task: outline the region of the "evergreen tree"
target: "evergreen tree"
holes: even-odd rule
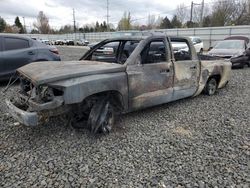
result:
[[[100,30],[100,26],[98,21],[97,20],[95,27],[95,32],[99,32]]]
[[[171,26],[172,24],[173,28],[181,28],[182,26],[182,24],[178,19],[176,15],[175,14],[171,21]]]
[[[6,27],[6,23],[4,19],[0,17],[0,32],[3,32],[4,31]]]
[[[22,23],[21,23],[19,18],[18,15],[15,19],[15,27],[16,25],[19,29],[19,33],[24,33],[24,29]]]
[[[173,27],[170,20],[169,20],[167,16],[162,20],[162,22],[160,24],[160,28],[162,29],[166,29],[173,28]]]

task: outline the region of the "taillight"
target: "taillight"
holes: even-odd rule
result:
[[[56,49],[50,49],[51,52],[58,55],[59,53],[60,52]]]

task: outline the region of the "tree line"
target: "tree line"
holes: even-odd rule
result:
[[[81,32],[85,33],[92,32],[120,31],[121,30],[139,30],[162,29],[181,28],[204,27],[224,26],[239,25],[250,25],[250,0],[216,0],[209,4],[205,4],[203,8],[199,5],[194,6],[191,14],[191,6],[187,6],[183,4],[177,6],[173,16],[169,17],[167,16],[163,17],[161,16],[149,15],[145,18],[146,22],[145,25],[137,21],[140,19],[133,18],[130,12],[124,12],[122,17],[117,24],[117,28],[112,24],[108,24],[104,21],[100,23],[98,21],[94,24],[85,24],[80,27],[76,26],[77,32]],[[59,29],[55,29],[51,28],[49,23],[49,19],[41,10],[38,14],[37,18],[33,25],[35,27],[31,31],[31,33],[35,33],[48,34],[48,33],[55,34],[71,33],[74,32],[74,27],[71,25],[64,25]],[[14,21],[13,25],[7,24],[5,20],[0,17],[0,32],[15,33],[27,33],[25,28],[20,21],[19,17],[17,16]]]
[[[171,19],[167,16],[163,17],[159,16],[157,17],[154,15],[149,15],[147,19],[147,23],[144,25],[137,23],[131,17],[130,13],[125,13],[120,21],[119,21],[117,29],[120,30],[128,30],[135,29],[139,30],[150,29],[161,29],[182,28],[205,27],[231,26],[234,25],[250,25],[250,0],[218,0],[209,4],[205,4],[203,11],[201,5],[201,4],[193,7],[192,16],[191,15],[191,6],[187,6],[183,4],[178,5],[175,12]],[[203,12],[201,15],[201,10]]]

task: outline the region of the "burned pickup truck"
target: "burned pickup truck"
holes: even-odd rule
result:
[[[117,114],[130,112],[152,106],[157,105],[184,98],[196,96],[203,92],[209,95],[213,95],[218,88],[222,88],[228,83],[231,73],[231,63],[223,60],[209,61],[200,61],[192,44],[188,38],[180,37],[168,37],[164,35],[154,35],[150,36],[135,38],[131,37],[123,38],[117,38],[105,40],[94,46],[78,61],[46,62],[32,63],[18,69],[17,72],[20,79],[20,88],[19,97],[6,100],[9,112],[16,120],[25,125],[30,126],[35,126],[42,123],[51,116],[57,116],[65,113],[71,125],[75,127],[87,127],[94,133],[100,132],[109,133],[114,123],[114,119]],[[173,50],[172,43],[185,43],[188,47],[189,51]]]

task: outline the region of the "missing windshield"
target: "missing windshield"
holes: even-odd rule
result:
[[[138,44],[140,42],[137,40],[128,40],[124,41],[111,41],[99,46],[95,49],[93,51],[89,56],[87,59],[89,60],[96,61],[106,62],[111,63],[115,63],[124,64],[128,58],[134,50]]]

